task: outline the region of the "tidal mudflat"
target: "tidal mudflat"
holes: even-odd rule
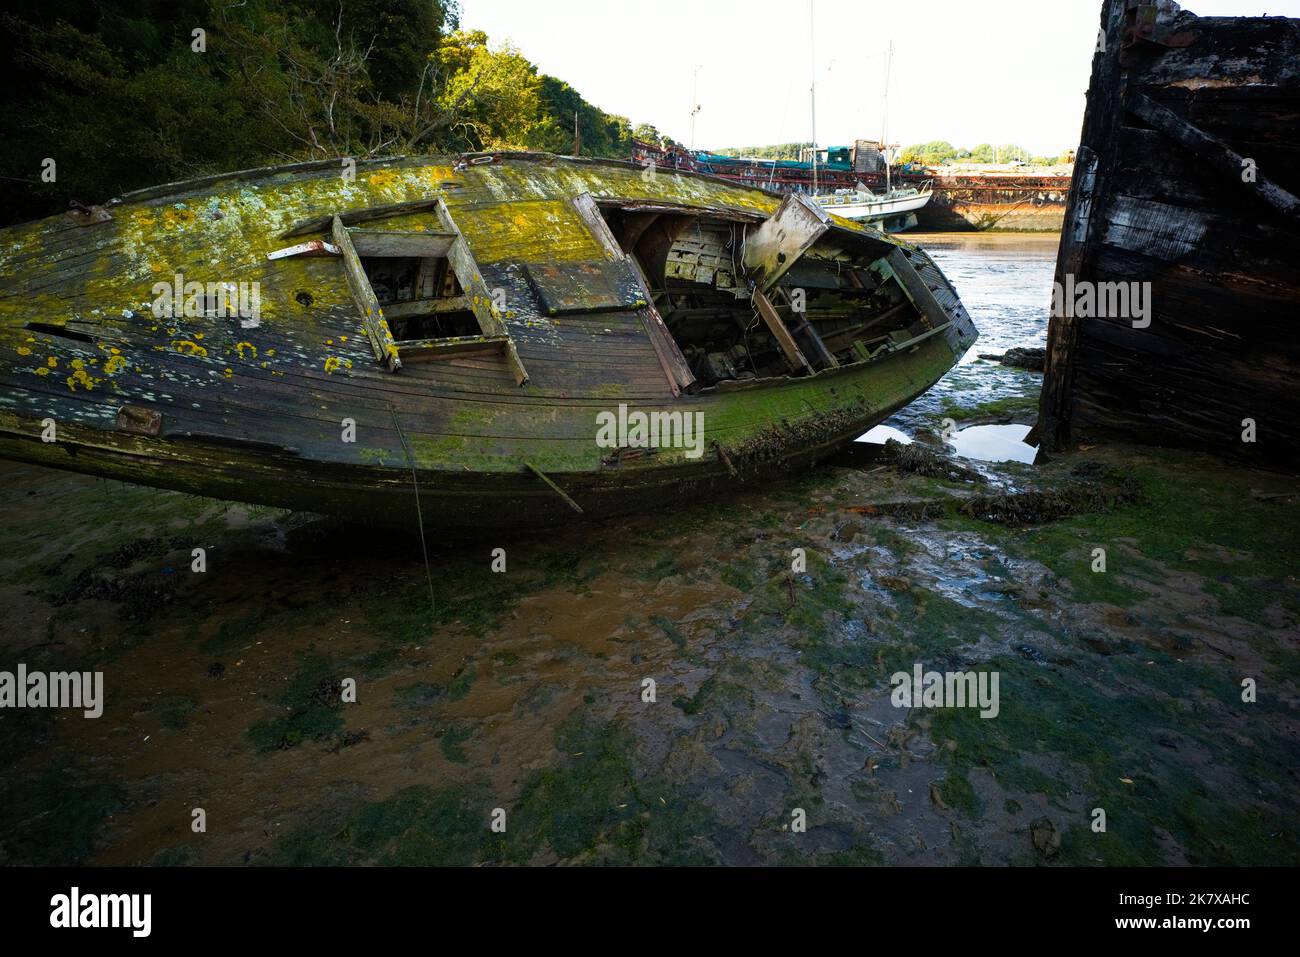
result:
[[[104,716],[46,710],[0,711],[0,843],[6,863],[646,863],[1295,863],[1300,860],[1297,715],[1299,482],[1184,455],[1108,446],[1061,457],[1045,465],[985,464],[965,479],[893,455],[826,469],[716,505],[521,540],[431,541],[432,605],[419,544],[287,513],[261,511],[30,468],[5,467],[3,659],[36,668],[104,671]],[[893,706],[889,676],[917,665],[1000,673],[1000,713]],[[194,546],[207,548],[207,572],[190,571]],[[495,807],[507,811],[504,835],[488,828]],[[805,810],[807,832],[790,832],[793,809]],[[491,572],[493,548],[505,548],[506,572]],[[207,832],[191,831],[193,808],[205,809]],[[342,703],[339,688],[355,679],[356,703]],[[1106,810],[1107,831],[1092,830],[1094,808]],[[1242,701],[1244,679],[1257,685],[1256,701]],[[1097,547],[1107,550],[1105,572],[1094,571]]]
[[[526,538],[430,539],[427,572],[418,538],[11,464],[0,466],[7,494],[0,508],[0,663],[104,673],[104,714],[92,720],[72,710],[0,710],[0,861],[11,864],[645,863],[1196,864],[1300,863],[1300,700],[1294,676],[1300,672],[1300,480],[1191,454],[1115,445],[1077,449],[1038,464],[950,456],[943,428],[1031,422],[1038,377],[973,357],[888,424],[912,445],[867,446],[816,471],[714,503]],[[977,268],[978,251],[957,247],[945,262],[984,336],[975,353],[1040,342],[1053,246]],[[998,674],[997,716],[966,708],[896,707],[892,675],[923,671]],[[193,548],[204,548],[206,571],[193,572]]]

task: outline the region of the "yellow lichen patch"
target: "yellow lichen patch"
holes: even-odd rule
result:
[[[436,187],[440,187],[444,181],[455,179],[455,172],[451,166],[431,166],[423,168],[423,174],[428,183]]]
[[[490,263],[505,260],[532,261],[571,261],[596,260],[604,257],[603,248],[566,199],[509,201],[477,208],[472,214],[456,217],[461,231],[479,263]]]
[[[366,176],[366,181],[372,186],[379,189],[390,189],[399,184],[401,180],[400,176],[396,171],[390,170],[379,170]]]
[[[249,342],[244,341],[236,344],[235,348],[238,355],[241,360],[248,359],[256,359],[258,354],[257,348]]]
[[[109,357],[104,366],[103,370],[105,374],[110,376],[115,374],[126,366],[126,361],[121,355],[114,355]]]
[[[229,366],[223,370],[223,375],[228,379],[233,377],[233,371]]]
[[[183,355],[191,355],[203,357],[207,357],[207,350],[193,341],[187,340],[173,340],[172,345],[174,350]]]
[[[42,376],[48,376],[51,370],[46,367],[40,367],[35,370],[37,375]]]
[[[341,359],[335,356],[330,356],[325,360],[324,368],[327,373],[332,374],[340,368],[351,369],[353,364],[350,359]]]
[[[58,360],[56,356],[49,356],[47,359],[47,366],[52,369],[57,368]]]
[[[17,349],[17,353],[21,356],[28,356],[32,354],[32,350],[28,347],[24,346],[18,346]]]
[[[171,229],[188,226],[193,223],[196,217],[194,212],[187,208],[168,208],[163,211],[163,223],[165,228]]]
[[[70,390],[75,392],[79,386],[86,391],[91,391],[101,380],[91,376],[82,366],[81,360],[74,360],[73,365],[75,371],[65,379]]]

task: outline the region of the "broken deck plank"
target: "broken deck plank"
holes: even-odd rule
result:
[[[753,301],[769,330],[777,341],[792,369],[796,371],[811,372],[811,366],[790,334],[778,312],[761,290],[756,288],[753,294]]]
[[[346,272],[349,287],[358,308],[363,325],[377,360],[382,363],[392,372],[402,367],[396,345],[363,267],[350,238],[348,230],[340,218],[335,216],[332,231],[334,244],[340,251]]]
[[[797,193],[789,193],[771,217],[746,237],[743,266],[747,275],[755,281],[762,292],[769,291],[791,267],[830,227],[829,214],[813,201]]]

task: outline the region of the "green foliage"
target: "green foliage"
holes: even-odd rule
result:
[[[1045,166],[1058,164],[1064,160],[1064,154],[1056,156],[1033,155],[1026,149],[1016,144],[995,145],[983,142],[971,149],[956,147],[947,141],[937,140],[905,147],[899,155],[899,162],[937,166],[953,163],[991,164],[995,162],[1004,163],[1020,160],[1031,165]]]
[[[5,222],[21,221],[65,209],[70,199],[97,203],[130,189],[212,173],[299,160],[511,148],[574,152],[575,113],[583,155],[627,157],[632,134],[629,120],[599,111],[563,81],[542,74],[511,44],[493,49],[484,33],[459,31],[455,0],[247,0],[236,5],[220,0],[20,0],[0,17],[0,52],[22,72],[25,81],[6,84],[0,95],[0,117],[7,136],[0,177],[6,188]],[[44,182],[47,158],[55,162],[55,182]],[[201,51],[193,33],[203,29]]]
[[[799,160],[801,150],[812,145],[808,142],[794,142],[777,144],[766,146],[719,149],[713,152],[719,155],[757,159]]]

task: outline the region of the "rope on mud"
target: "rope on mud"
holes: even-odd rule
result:
[[[418,478],[414,460],[394,408],[391,403],[387,403],[396,430],[404,450],[408,465],[411,469],[420,540],[430,599],[432,616],[436,607],[436,601],[426,543],[419,495]]]

